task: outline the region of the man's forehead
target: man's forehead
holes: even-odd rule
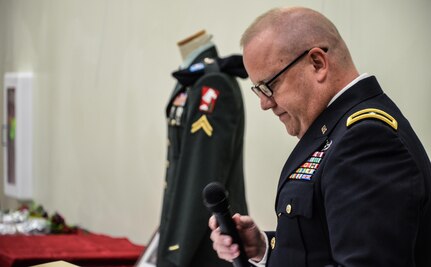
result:
[[[249,43],[257,42],[258,43],[271,43],[271,42],[276,40],[277,38],[277,34],[271,29],[265,29],[267,30],[262,30],[257,32],[250,40]]]
[[[243,55],[245,67],[249,69],[254,70],[253,66],[260,68],[264,67],[270,72],[272,71],[267,69],[272,65],[277,65],[277,61],[284,61],[284,58],[281,54],[281,45],[279,41],[273,40],[272,35],[266,34],[262,34],[252,39],[248,44],[244,46]]]
[[[270,76],[279,68],[277,62],[277,57],[268,51],[264,51],[264,53],[244,53],[244,64],[250,79],[253,83],[257,83],[262,81],[266,79]]]

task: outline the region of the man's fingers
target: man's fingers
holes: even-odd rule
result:
[[[237,244],[232,244],[232,239],[230,236],[226,235],[222,235],[220,232],[220,228],[216,228],[216,229],[212,231],[210,237],[213,242],[213,248],[217,253],[218,257],[225,260],[230,262],[239,255],[239,248]]]
[[[210,239],[215,243],[219,243],[220,241],[219,242],[220,236],[220,230],[221,229],[217,228],[213,230],[212,231],[210,235]]]
[[[209,220],[208,224],[210,229],[213,230],[215,230],[218,226],[218,224],[214,215],[212,215]]]
[[[237,244],[232,244],[228,246],[227,246],[223,244],[214,242],[213,245],[213,249],[216,251],[219,258],[232,262],[233,259],[239,256],[239,248]],[[232,243],[226,241],[221,243]]]
[[[241,215],[237,213],[232,216],[234,217],[232,217],[237,227],[237,229],[245,229],[253,226],[254,225],[254,221],[252,220],[250,216],[241,216]]]

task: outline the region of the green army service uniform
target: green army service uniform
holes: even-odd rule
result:
[[[222,183],[229,192],[229,198],[231,205],[231,212],[247,213],[244,184],[243,166],[244,109],[240,88],[234,76],[221,72],[216,61],[209,64],[204,63],[204,58],[217,58],[217,53],[214,46],[204,51],[191,63],[183,77],[196,76],[190,80],[183,82],[180,78],[172,94],[166,110],[168,129],[168,149],[165,187],[160,225],[159,230],[160,236],[157,261],[157,267],[198,267],[232,266],[232,264],[218,258],[216,253],[212,248],[208,220],[211,214],[205,207],[202,200],[202,190],[209,182],[216,181]],[[196,78],[199,69],[201,73],[200,77]]]

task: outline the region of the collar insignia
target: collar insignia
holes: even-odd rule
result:
[[[323,125],[321,129],[322,134],[325,134],[327,130],[327,126],[325,125]]]

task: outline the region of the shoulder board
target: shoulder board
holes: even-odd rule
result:
[[[385,112],[379,109],[372,108],[368,108],[356,112],[350,116],[349,116],[347,120],[346,125],[348,127],[354,124],[359,121],[366,119],[376,119],[380,120],[384,122],[390,126],[395,130],[397,130],[398,126],[397,122],[392,116]]]

